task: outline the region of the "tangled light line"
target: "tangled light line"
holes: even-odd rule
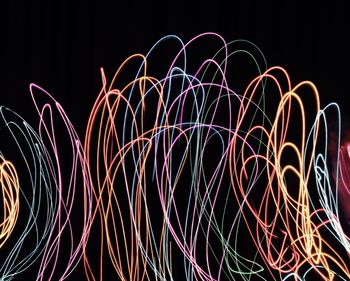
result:
[[[217,33],[203,33],[185,43],[177,36],[167,36],[158,41],[146,55],[134,54],[124,61],[109,83],[106,73],[101,68],[102,88],[92,108],[83,142],[79,137],[63,108],[49,93],[35,84],[31,85],[30,90],[38,116],[37,131],[17,114],[5,107],[1,107],[2,129],[12,141],[10,147],[1,149],[0,159],[2,196],[0,247],[0,280],[10,280],[35,267],[36,280],[66,280],[79,266],[83,268],[82,278],[89,280],[307,280],[314,278],[325,280],[350,279],[349,263],[350,243],[348,233],[350,213],[348,204],[350,147],[347,139],[341,140],[341,112],[336,102],[322,108],[319,94],[315,85],[307,80],[295,85],[282,67],[268,67],[262,52],[248,40],[238,40],[228,43]]]
[[[2,189],[3,209],[3,220],[0,225],[1,229],[0,242],[0,248],[2,247],[11,234],[17,220],[19,209],[19,189],[18,176],[15,168],[12,163],[7,160],[0,154],[1,163],[0,168],[0,177]]]

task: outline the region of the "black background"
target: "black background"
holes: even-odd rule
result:
[[[185,42],[200,33],[210,31],[217,32],[227,40],[246,39],[258,45],[266,57],[269,66],[279,65],[285,68],[290,75],[293,84],[307,79],[315,83],[320,93],[322,106],[332,101],[338,102],[346,119],[350,99],[348,89],[350,57],[349,46],[350,17],[344,1],[316,1],[312,4],[308,1],[279,1],[275,3],[264,1],[214,1],[194,3],[183,1],[163,1],[158,4],[147,1],[65,1],[8,1],[1,3],[0,36],[0,105],[4,105],[19,113],[25,118],[31,119],[34,111],[29,92],[29,83],[36,83],[48,91],[60,102],[82,138],[91,108],[101,86],[100,67],[104,68],[110,77],[119,65],[130,55],[136,53],[146,53],[158,39],[169,34],[179,35]]]
[[[27,112],[30,103],[28,87],[31,82],[38,84],[50,92],[63,105],[74,124],[82,133],[91,106],[100,88],[100,67],[105,67],[108,76],[112,74],[124,59],[137,52],[145,54],[152,45],[164,35],[173,34],[178,35],[185,41],[202,32],[212,31],[220,33],[227,41],[238,39],[246,39],[258,45],[266,57],[269,66],[280,65],[288,71],[294,83],[304,80],[312,80],[319,89],[323,105],[331,101],[339,102],[346,112],[348,89],[349,44],[348,39],[350,22],[345,5],[345,1],[328,3],[317,2],[313,4],[294,1],[289,1],[285,4],[266,1],[217,1],[209,3],[194,3],[186,1],[166,2],[160,5],[147,1],[17,1],[7,1],[1,8],[1,50],[0,54],[1,72],[1,104],[8,106],[19,112]]]

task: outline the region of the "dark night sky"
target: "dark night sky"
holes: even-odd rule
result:
[[[332,1],[332,5],[320,3],[306,6],[293,1],[286,5],[271,3],[267,1],[216,1],[209,4],[190,5],[188,1],[165,2],[162,6],[145,0],[138,4],[133,1],[65,1],[43,1],[39,3],[35,1],[8,1],[1,8],[1,43],[0,47],[1,75],[1,104],[8,106],[19,112],[27,112],[30,101],[28,90],[29,83],[34,82],[48,90],[64,107],[76,126],[83,132],[89,111],[100,87],[100,67],[104,67],[110,76],[119,64],[130,55],[137,52],[145,53],[154,43],[164,35],[173,34],[179,35],[185,41],[202,32],[211,31],[218,32],[228,41],[242,38],[251,41],[259,46],[265,55],[270,66],[279,65],[285,67],[295,83],[304,80],[312,80],[317,86],[324,104],[334,100],[340,102],[347,101],[347,67],[349,63],[349,44],[346,38],[349,33],[350,21],[343,2]],[[75,108],[79,105],[79,111]]]

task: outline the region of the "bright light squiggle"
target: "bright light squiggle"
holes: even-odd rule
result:
[[[340,140],[340,108],[334,103],[321,107],[320,95],[315,85],[309,81],[293,84],[286,70],[279,66],[268,67],[263,54],[254,44],[242,39],[228,43],[217,33],[203,33],[186,42],[175,36],[167,36],[158,41],[146,55],[136,54],[124,60],[109,83],[105,71],[101,68],[102,88],[91,110],[83,144],[62,107],[49,93],[32,83],[30,90],[39,119],[37,132],[16,114],[5,108],[1,109],[3,123],[13,140],[18,159],[1,153],[1,180],[4,207],[0,251],[9,245],[13,247],[0,262],[1,279],[8,279],[36,266],[36,280],[65,280],[79,266],[83,266],[87,280],[206,280],[306,280],[310,278],[329,280],[350,278],[349,263],[350,243],[346,228],[349,212],[347,207],[350,151],[347,140]],[[336,113],[335,128],[330,128],[330,112]],[[23,183],[31,187],[24,190]]]
[[[5,221],[3,234],[14,233],[10,238],[11,248],[3,260],[0,269],[2,281],[16,276],[25,271],[31,266],[38,266],[37,280],[63,280],[67,278],[79,263],[83,255],[83,250],[89,233],[93,199],[89,182],[86,163],[82,147],[73,127],[60,105],[54,101],[50,95],[36,85],[31,85],[31,91],[34,103],[39,113],[38,133],[25,121],[18,115],[10,110],[2,107],[1,112],[3,131],[9,131],[7,137],[12,140],[11,151],[16,151],[16,163],[21,165],[20,177],[15,174],[14,166],[8,160],[2,164],[1,176],[4,199],[4,209]],[[55,126],[61,120],[67,131],[72,151],[70,155],[67,143],[60,144],[65,141],[64,132],[59,131],[59,141],[57,137],[57,130]],[[42,107],[38,104],[45,98],[50,98]],[[21,222],[13,226],[17,218]],[[82,189],[78,193],[78,185]],[[21,209],[17,209],[21,201]],[[4,241],[9,238],[4,236]]]
[[[103,214],[100,220],[102,237],[106,236],[110,258],[119,277],[130,280],[149,279],[148,269],[160,279],[172,274],[171,262],[178,249],[184,257],[185,270],[184,274],[188,280],[218,280],[222,278],[234,279],[238,276],[248,281],[253,274],[263,279],[280,278],[292,272],[296,276],[303,276],[308,266],[322,278],[328,280],[333,278],[334,272],[330,265],[336,266],[345,276],[349,276],[347,263],[328,242],[322,231],[331,231],[339,224],[336,209],[320,209],[318,201],[311,198],[310,190],[314,189],[320,196],[320,185],[314,185],[313,178],[319,176],[319,154],[315,151],[319,144],[320,101],[316,87],[310,81],[303,82],[292,88],[288,74],[281,67],[272,67],[264,72],[255,59],[257,75],[248,86],[243,94],[238,94],[229,87],[225,71],[232,55],[248,53],[243,51],[228,52],[229,46],[221,37],[214,34],[203,34],[185,44],[179,39],[179,52],[175,55],[165,78],[157,79],[148,73],[148,66],[159,44],[179,38],[169,37],[157,43],[146,56],[132,56],[123,63],[108,86],[103,72],[103,87],[90,118],[85,146],[90,166],[96,167],[93,173],[96,196]],[[211,57],[205,58],[191,74],[187,72],[187,51],[193,43],[206,36],[218,39],[224,46]],[[163,236],[156,233],[148,205],[149,190],[158,190],[159,206],[154,208],[163,212],[162,217],[157,213]],[[124,84],[116,82],[125,67],[137,59],[143,61],[136,76]],[[314,121],[307,120],[312,113],[310,105],[306,115],[303,96],[298,92],[311,91],[313,97]],[[251,235],[253,254],[243,253],[238,241]],[[127,214],[122,211],[122,195],[130,206]],[[97,133],[97,142],[91,147],[94,127],[98,128]],[[88,274],[93,280],[95,275],[87,261]],[[150,245],[163,248],[156,256]],[[276,106],[266,109],[267,100],[273,100]],[[332,214],[327,221],[318,220],[325,214]],[[110,220],[116,212],[119,218]],[[130,228],[131,237],[124,232]],[[104,251],[101,241],[101,258]],[[120,248],[128,250],[121,254]],[[109,194],[105,200],[103,193]],[[111,244],[111,236],[116,244]]]
[[[18,217],[19,207],[19,187],[18,176],[16,170],[14,166],[11,162],[7,160],[0,154],[0,178],[2,194],[3,214],[3,219],[0,225],[0,249],[3,246],[11,234],[16,223]]]
[[[8,152],[15,151],[17,176],[18,178],[14,183],[18,184],[19,193],[18,198],[20,206],[17,216],[17,222],[6,244],[11,247],[1,249],[1,261],[0,268],[1,280],[8,280],[27,270],[33,266],[44,250],[47,245],[47,239],[50,229],[53,224],[55,214],[57,210],[57,192],[54,186],[54,178],[52,174],[52,162],[49,154],[40,138],[33,128],[17,114],[5,107],[1,107],[0,112],[2,131],[2,137],[9,141],[7,147],[1,151]],[[19,171],[17,167],[21,167]]]
[[[44,249],[38,273],[37,280],[65,280],[77,266],[82,258],[91,225],[91,217],[93,200],[88,175],[88,169],[80,140],[72,124],[62,108],[46,91],[36,85],[32,84],[30,88],[34,104],[39,115],[39,126],[38,131],[41,139],[52,156],[52,161],[51,172],[55,180],[55,187],[57,194],[57,210],[54,215],[54,219],[48,236],[47,245]],[[48,99],[43,106],[40,106],[41,98]],[[57,129],[57,125],[63,126],[64,130]],[[64,269],[60,272],[59,268],[63,266],[64,264]],[[71,219],[74,215],[74,221]]]

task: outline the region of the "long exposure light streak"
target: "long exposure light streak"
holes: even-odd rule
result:
[[[31,126],[11,109],[0,107],[2,140],[0,150],[1,201],[0,234],[0,280],[9,280],[34,269],[36,280],[66,280],[79,269],[81,280],[191,280],[350,280],[350,242],[349,238],[350,212],[348,201],[350,197],[350,138],[343,132],[340,107],[334,102],[322,107],[321,97],[315,84],[307,80],[294,84],[284,67],[269,66],[257,45],[245,40],[227,41],[217,33],[202,33],[185,43],[174,34],[162,38],[145,54],[135,54],[126,59],[111,77],[101,68],[102,87],[91,109],[84,136],[79,136],[64,109],[49,93],[37,85],[31,83],[30,92],[37,117],[37,125]]]

